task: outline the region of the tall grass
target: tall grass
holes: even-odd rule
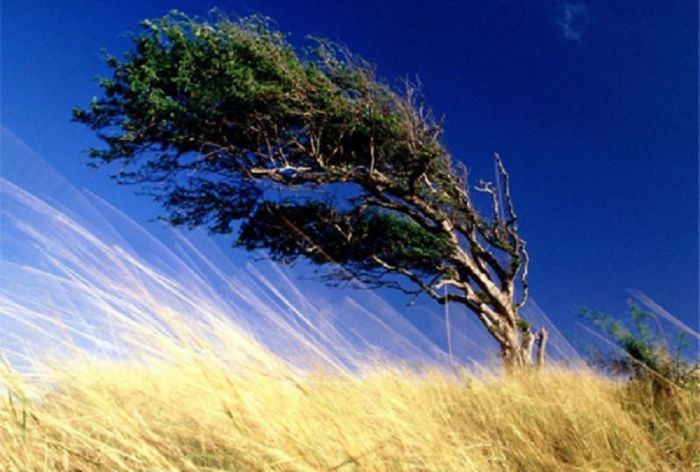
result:
[[[643,389],[596,376],[592,372],[553,369],[542,374],[506,378],[394,367],[378,365],[352,375],[315,372],[302,374],[289,370],[257,368],[231,370],[210,357],[180,351],[168,362],[120,362],[77,359],[62,365],[46,365],[41,377],[49,387],[28,397],[29,386],[15,378],[0,411],[0,462],[3,470],[247,470],[314,471],[319,470],[540,471],[594,470],[617,471],[692,471],[700,467],[700,430],[698,422],[699,399],[686,393],[675,397],[664,408],[649,403]]]

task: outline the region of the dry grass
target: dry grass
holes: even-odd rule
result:
[[[137,228],[132,231],[140,245],[156,255],[149,264],[105,233],[103,238],[39,199],[0,178],[0,194],[7,203],[1,216],[9,240],[21,245],[28,261],[0,261],[0,341],[0,350],[12,359],[15,370],[0,362],[0,471],[123,471],[218,470],[461,471],[688,471],[700,468],[700,399],[685,392],[656,402],[643,386],[614,382],[585,370],[557,370],[511,378],[399,367],[395,363],[379,362],[360,370],[345,365],[367,365],[365,355],[375,344],[359,346],[343,337],[342,333],[369,334],[381,343],[403,348],[409,341],[396,326],[370,310],[339,313],[328,322],[294,285],[283,278],[250,283],[250,270],[238,275],[232,267],[220,268],[223,258],[207,259],[198,246],[181,241],[187,257],[181,259],[166,246]],[[278,356],[263,347],[246,325],[268,334],[265,346],[277,349]],[[122,230],[131,224],[118,214],[112,218]],[[326,368],[314,370],[296,368],[312,361]],[[213,286],[222,287],[225,296],[219,296]]]
[[[641,389],[605,379],[584,371],[551,370],[542,375],[507,378],[449,375],[444,372],[406,370],[378,366],[360,374],[272,374],[270,369],[228,369],[200,356],[180,356],[165,363],[146,365],[83,361],[61,366],[47,366],[44,376],[55,387],[40,400],[21,399],[21,383],[15,376],[13,392],[0,408],[0,458],[3,470],[426,470],[564,471],[569,470],[641,471],[688,471],[700,468],[700,439],[697,397],[680,395],[664,405],[649,405]]]

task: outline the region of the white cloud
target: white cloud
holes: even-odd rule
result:
[[[565,39],[573,41],[580,41],[583,34],[583,28],[588,17],[588,7],[582,3],[571,3],[564,1],[559,8],[559,14],[554,23],[560,28]]]

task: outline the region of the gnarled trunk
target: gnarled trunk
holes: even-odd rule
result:
[[[536,335],[530,328],[522,329],[508,327],[505,337],[506,341],[500,343],[502,361],[507,373],[511,373],[536,367],[540,368],[544,367],[546,346],[548,338],[548,332],[543,326]],[[533,349],[536,345],[537,350],[535,359],[533,359]]]
[[[501,348],[501,356],[503,363],[503,365],[507,372],[514,372],[529,368],[533,366],[531,354],[520,346],[516,346],[515,348]]]

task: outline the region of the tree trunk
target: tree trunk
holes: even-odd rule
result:
[[[503,365],[507,373],[515,373],[533,367],[532,356],[532,351],[523,345],[507,346],[501,345],[501,356],[503,363]]]
[[[516,328],[509,328],[506,337],[506,342],[501,344],[501,356],[506,372],[512,373],[535,367],[540,368],[544,367],[545,361],[546,348],[548,337],[548,332],[543,326],[539,331],[536,336],[529,327],[521,331]],[[533,361],[533,349],[537,343],[536,361]]]

